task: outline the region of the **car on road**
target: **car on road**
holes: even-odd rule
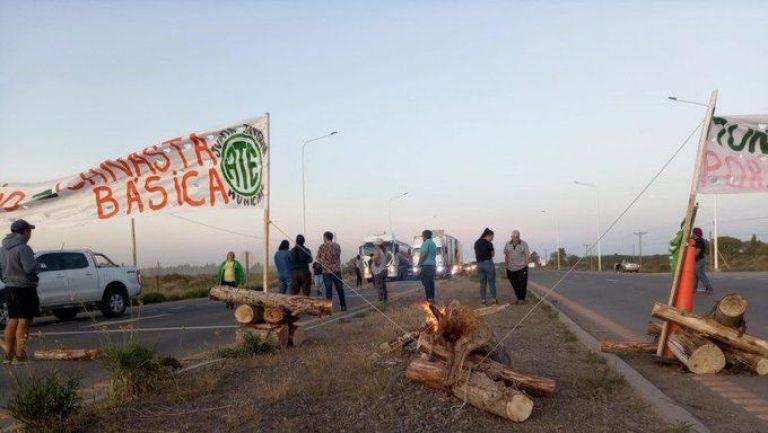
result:
[[[616,264],[616,271],[624,273],[628,272],[639,273],[640,265],[636,263],[630,262],[626,260],[622,260],[622,262]]]
[[[59,319],[65,321],[74,319],[79,312],[86,309],[97,308],[107,317],[117,317],[123,315],[130,302],[130,297],[138,295],[141,289],[141,274],[135,267],[117,265],[104,254],[85,249],[63,249],[36,252],[35,257],[41,267],[38,286],[40,308],[43,313],[51,313]],[[4,285],[0,281],[0,328],[4,327],[7,319]]]

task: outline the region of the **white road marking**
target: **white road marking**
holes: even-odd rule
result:
[[[160,315],[148,316],[144,316],[128,319],[116,321],[104,321],[93,324],[83,326],[82,328],[92,328],[123,324],[134,322],[141,320],[153,319],[156,318],[165,317],[170,314],[158,314]]]

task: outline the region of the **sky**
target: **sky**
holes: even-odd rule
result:
[[[763,54],[768,28],[755,16],[765,7],[758,2],[524,2],[398,2],[76,1],[60,2],[0,0],[0,181],[37,182],[72,175],[107,158],[117,157],[174,136],[270,112],[272,244],[301,232],[301,148],[304,141],[337,130],[339,134],[307,145],[307,245],[316,249],[324,230],[336,232],[345,257],[350,257],[366,234],[388,229],[389,199],[407,191],[407,196],[391,202],[392,230],[406,242],[424,228],[444,229],[463,243],[465,259],[472,259],[472,244],[486,226],[496,230],[497,251],[515,228],[538,253],[553,252],[558,242],[570,253],[581,254],[596,238],[596,200],[599,196],[601,229],[605,231],[705,116],[705,108],[666,100],[671,95],[706,103],[712,89],[719,89],[717,114],[768,114],[768,58]],[[229,250],[263,256],[261,210],[216,210],[136,218],[139,266],[218,262]],[[660,177],[602,240],[602,254],[631,254],[643,230],[643,253],[663,253],[685,213],[698,137],[696,133]],[[84,247],[99,250],[126,264],[131,261],[129,219],[62,228],[39,226],[31,243],[34,248]],[[719,195],[720,235],[768,238],[768,195]],[[699,226],[712,231],[713,196],[700,196]],[[576,185],[573,180],[592,183],[597,189]]]

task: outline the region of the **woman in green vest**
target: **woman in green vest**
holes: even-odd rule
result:
[[[235,258],[235,253],[231,251],[227,253],[226,260],[220,264],[217,276],[217,284],[233,287],[238,287],[245,281],[245,274],[244,269],[240,263]],[[227,308],[234,309],[234,303],[227,302]]]

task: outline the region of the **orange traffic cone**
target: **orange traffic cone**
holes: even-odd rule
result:
[[[696,254],[695,247],[691,242],[684,251],[684,259],[674,303],[674,307],[690,312],[693,310],[693,299],[696,288],[695,263],[695,258]],[[671,358],[673,355],[667,345],[664,353],[664,357]],[[669,331],[670,336],[678,327],[674,324],[670,324]]]

